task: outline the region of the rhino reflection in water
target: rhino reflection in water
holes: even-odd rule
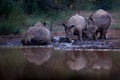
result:
[[[100,54],[99,52],[98,57],[95,61],[93,65],[94,70],[95,69],[99,69],[103,68],[106,69],[110,69],[112,66],[112,62],[111,58],[105,55],[106,54]]]
[[[66,60],[66,64],[73,70],[77,70],[77,71],[81,69],[87,68],[98,69],[98,70],[101,69],[106,69],[107,70],[111,68],[112,66],[112,62],[111,58],[107,55],[106,56],[105,52],[101,51],[88,51],[90,52],[86,51],[67,51],[65,58]]]
[[[68,51],[65,57],[66,58],[66,62],[71,69],[73,70],[77,70],[77,71],[86,67],[87,65],[87,61],[86,57],[82,54],[82,51],[70,51],[69,53]]]
[[[48,60],[49,60],[50,56],[51,58],[51,53],[52,49],[50,48],[24,48],[23,51],[24,51],[24,55],[25,55],[29,62],[34,63],[38,65],[41,65],[42,64]]]

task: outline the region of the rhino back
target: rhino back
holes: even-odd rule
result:
[[[43,27],[39,27],[37,28],[36,28],[31,31],[35,38],[38,38],[40,40],[46,40],[50,39],[50,32],[47,28]]]
[[[76,14],[77,15],[72,16],[68,22],[69,26],[73,25],[77,28],[81,28],[81,30],[84,26],[85,28],[86,23],[84,22],[86,22],[84,17],[80,16]]]
[[[101,10],[96,11],[90,18],[92,18],[95,23],[96,23],[98,27],[104,27],[102,26],[107,27],[109,24],[110,26],[111,21],[111,18],[108,12],[105,11],[100,9]]]

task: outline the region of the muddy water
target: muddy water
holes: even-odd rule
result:
[[[72,79],[74,80],[78,79],[87,80],[120,80],[120,52],[118,51],[102,51],[98,50],[94,51],[76,50],[61,50],[55,49],[52,47],[28,47],[20,48],[10,47],[4,48],[6,47],[1,47],[0,50],[0,80],[68,80]]]

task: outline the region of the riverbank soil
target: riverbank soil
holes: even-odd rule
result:
[[[120,49],[120,29],[109,29],[107,33],[107,40],[100,40],[100,42],[110,43],[112,46],[112,48],[119,49]],[[0,43],[4,43],[13,42],[17,42],[21,43],[22,35],[0,35]],[[54,32],[54,34],[53,32],[54,36],[65,36],[64,32]],[[96,41],[91,41],[94,42]]]

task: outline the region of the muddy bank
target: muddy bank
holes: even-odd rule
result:
[[[81,42],[76,41],[72,43],[61,42],[60,44],[58,41],[54,43],[53,42],[50,46],[54,47],[56,49],[120,49],[120,29],[109,29],[107,35],[108,39],[107,37],[107,40],[100,40],[94,41],[96,40],[86,41],[88,40]],[[21,46],[19,47],[23,46],[21,42],[22,35],[0,35],[0,46],[7,46],[12,47],[17,46],[17,47]],[[60,33],[55,32],[54,35],[55,38],[59,38],[59,36],[65,36],[64,32],[58,32]]]

